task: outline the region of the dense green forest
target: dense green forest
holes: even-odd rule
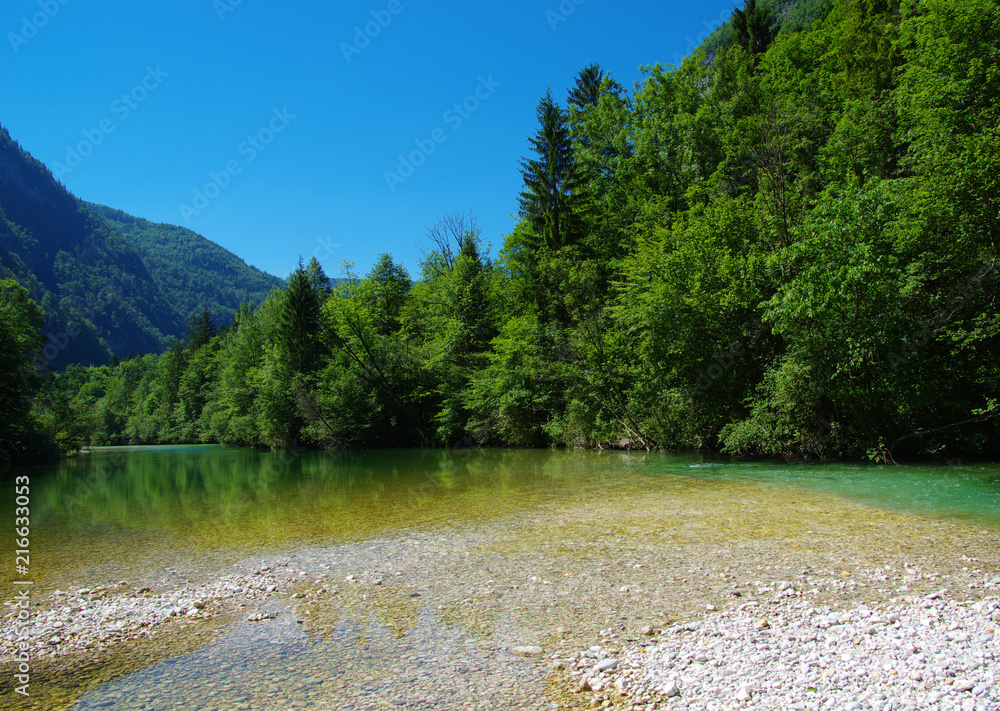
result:
[[[13,279],[28,290],[33,300],[44,309],[45,321],[41,331],[48,337],[38,356],[58,371],[71,363],[100,365],[141,352],[158,353],[168,349],[174,340],[183,336],[186,322],[207,308],[217,321],[229,323],[242,303],[259,304],[272,288],[284,282],[243,263],[238,257],[188,229],[151,223],[117,210],[79,200],[56,181],[46,167],[29,155],[0,127],[0,279]]]
[[[171,336],[180,336],[187,321],[207,309],[216,322],[230,323],[243,302],[259,304],[274,286],[283,286],[283,281],[248,265],[236,255],[189,229],[173,225],[154,223],[106,206],[87,203],[88,207],[135,247],[153,279],[180,317],[180,329]]]
[[[473,220],[459,214],[433,227],[420,273],[413,276],[386,254],[362,277],[347,267],[335,285],[315,260],[301,266],[257,308],[245,305],[223,331],[207,311],[194,318],[170,351],[100,367],[71,367],[2,395],[13,408],[34,388],[33,424],[64,447],[85,443],[215,442],[264,447],[318,446],[481,445],[705,449],[744,455],[806,457],[996,456],[1000,451],[1000,332],[997,236],[1000,232],[1000,2],[996,0],[844,0],[785,4],[748,1],[714,42],[676,67],[649,66],[645,81],[630,93],[595,64],[582,69],[564,102],[547,93],[537,105],[538,129],[522,162],[521,218],[494,261],[487,256]],[[38,312],[10,285],[3,293],[4,343],[16,341],[26,360]]]

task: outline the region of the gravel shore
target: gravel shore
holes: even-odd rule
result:
[[[208,619],[225,607],[264,599],[277,590],[279,581],[272,575],[263,573],[249,576],[229,575],[212,584],[193,587],[184,587],[169,592],[155,593],[148,587],[131,588],[125,580],[114,585],[55,591],[42,602],[44,606],[23,623],[16,621],[16,612],[6,614],[11,621],[0,640],[0,648],[5,659],[11,659],[20,643],[26,643],[34,658],[47,658],[105,650],[125,641],[145,638],[176,617],[188,620]]]
[[[796,711],[827,709],[897,711],[904,709],[956,709],[986,711],[1000,708],[1000,662],[997,658],[997,624],[1000,620],[1000,600],[994,596],[978,602],[958,602],[934,595],[916,604],[875,606],[861,605],[845,610],[786,603],[766,607],[753,603],[661,631],[656,641],[609,651],[597,645],[556,665],[575,668],[580,692],[591,692],[590,705],[608,707],[623,700],[630,709],[678,708],[709,711],[728,709],[786,709]]]
[[[27,624],[8,609],[0,642],[4,662],[12,661],[18,639],[30,639],[37,691],[23,708],[123,709],[149,711],[174,708],[281,710],[292,708],[491,708],[878,709],[990,709],[1000,707],[995,633],[1000,615],[1000,533],[945,521],[904,516],[799,493],[789,496],[749,486],[736,500],[728,490],[685,496],[629,496],[543,508],[483,523],[430,526],[387,537],[249,557],[205,577],[209,582],[156,588],[122,581],[87,588],[71,585],[37,599]],[[141,653],[214,625],[213,637],[180,652],[167,668],[154,665]],[[102,653],[108,661],[98,673],[79,674],[79,662]],[[63,697],[45,699],[45,686],[61,686]]]

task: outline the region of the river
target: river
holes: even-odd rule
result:
[[[1000,464],[878,466],[859,464],[749,462],[693,455],[521,450],[394,450],[347,452],[270,452],[202,446],[97,449],[90,454],[14,472],[30,478],[32,595],[42,601],[53,592],[115,584],[155,591],[207,584],[225,571],[264,563],[295,568],[303,585],[282,587],[269,603],[276,618],[253,624],[234,610],[200,626],[212,633],[203,639],[178,628],[164,642],[147,641],[122,658],[109,657],[68,683],[58,662],[45,662],[32,700],[41,708],[168,709],[183,689],[184,708],[300,708],[335,702],[350,708],[410,707],[414,708],[489,707],[494,689],[506,687],[504,703],[530,708],[561,704],[544,669],[505,652],[516,643],[569,644],[660,615],[687,614],[724,594],[714,583],[693,594],[686,574],[657,570],[657,559],[698,571],[733,555],[725,571],[751,567],[802,567],[781,551],[832,546],[822,554],[832,567],[865,546],[864,565],[886,570],[901,553],[931,566],[934,546],[966,535],[970,553],[990,546],[1000,531]],[[606,589],[627,595],[629,588],[652,591],[631,602],[608,601]],[[13,486],[5,486],[4,511],[15,511]],[[8,589],[24,575],[4,569]],[[629,572],[602,567],[605,559]],[[46,682],[60,690],[46,697]],[[314,608],[295,607],[305,597]],[[914,548],[910,534],[926,542]]]

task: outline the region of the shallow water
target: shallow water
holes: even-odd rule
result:
[[[881,527],[880,509],[1000,530],[1000,466],[994,464],[886,467],[851,464],[782,464],[640,453],[485,450],[398,450],[338,453],[306,452],[276,453],[202,446],[109,449],[20,472],[31,477],[32,567],[36,598],[53,589],[120,581],[164,587],[201,582],[247,558],[318,550],[356,566],[338,572],[384,567],[424,549],[393,544],[366,549],[368,540],[431,536],[435,556],[498,554],[509,558],[552,546],[551,559],[565,563],[565,576],[574,575],[575,541],[612,541],[596,560],[618,555],[629,535],[658,536],[656,545],[690,545],[702,541],[748,540],[759,535],[778,537],[856,518],[858,527]],[[395,598],[388,584],[375,597],[324,602],[333,616],[321,623],[281,598],[267,604],[283,613],[270,622],[228,624],[216,641],[101,684],[81,676],[79,698],[59,708],[159,709],[181,701],[184,708],[310,708],[332,700],[344,707],[471,708],[494,687],[512,690],[505,703],[524,708],[545,696],[544,674],[505,651],[529,627],[498,606],[496,616],[477,617],[458,599],[440,608],[429,599]],[[494,522],[517,527],[501,542],[464,539],[451,550],[435,536],[451,524],[474,525]],[[572,508],[573,515],[550,526],[521,529],[511,514],[540,513],[542,518]],[[743,503],[748,497],[769,511],[758,521]],[[444,680],[436,695],[412,680]],[[616,520],[601,517],[602,502],[615,501]],[[487,588],[489,573],[459,573]],[[850,501],[871,508],[873,516],[863,521]],[[652,518],[670,502],[669,526]],[[318,623],[300,628],[294,617]],[[620,503],[641,502],[634,513]],[[8,490],[5,509],[15,506]]]
[[[686,455],[528,450],[389,450],[338,453],[310,452],[271,452],[203,446],[100,448],[95,453],[19,471],[31,477],[32,578],[39,592],[66,585],[90,585],[115,579],[142,580],[196,579],[199,571],[258,552],[276,551],[304,543],[362,540],[390,531],[461,521],[483,520],[544,504],[581,500],[602,492],[612,495],[643,491],[662,483],[697,491],[701,482],[718,486],[755,484],[831,494],[863,504],[901,512],[953,518],[979,526],[1000,528],[1000,468],[999,464],[878,466],[858,464],[776,464]],[[9,485],[3,494],[4,510],[14,511],[13,490]],[[5,570],[5,582],[18,577]]]

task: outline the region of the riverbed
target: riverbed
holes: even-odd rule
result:
[[[682,700],[580,690],[580,652],[596,647],[609,659],[648,647],[678,626],[763,607],[770,616],[784,609],[848,609],[858,605],[917,605],[931,597],[973,603],[996,594],[1000,579],[995,465],[902,468],[786,465],[646,454],[480,451],[270,454],[213,448],[158,448],[99,452],[49,471],[33,471],[33,539],[37,557],[31,699],[1,696],[5,707],[90,709],[245,708],[571,708],[592,706],[677,705]]]

